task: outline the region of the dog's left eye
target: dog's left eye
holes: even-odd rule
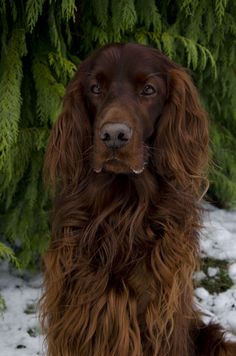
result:
[[[96,84],[92,85],[90,89],[93,94],[97,95],[101,94],[102,91],[100,86],[98,85],[100,84]]]
[[[149,96],[155,94],[156,92],[155,88],[151,85],[150,84],[146,84],[142,90],[140,94],[140,95],[145,96]]]

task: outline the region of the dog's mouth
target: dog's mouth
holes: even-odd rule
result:
[[[113,156],[113,157],[106,160],[101,164],[102,163],[95,165],[94,170],[96,173],[106,172],[110,173],[123,174],[132,174],[132,173],[137,175],[141,174],[144,170],[146,165],[145,163],[142,165],[137,166],[137,165],[132,167],[129,163],[115,156]]]

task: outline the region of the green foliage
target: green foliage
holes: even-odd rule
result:
[[[0,293],[0,316],[2,316],[2,315],[7,308],[6,309],[6,304],[4,299],[1,295]]]
[[[225,16],[225,12],[227,3],[227,0],[216,0],[215,3],[215,12],[218,23],[221,25],[224,17]]]
[[[62,19],[63,19],[67,22],[72,18],[74,21],[75,19],[75,12],[77,9],[75,2],[75,0],[62,0],[61,3],[61,11]]]
[[[35,82],[37,101],[36,100],[37,109],[37,115],[39,119],[43,124],[48,121],[54,121],[58,113],[58,110],[60,106],[60,102],[63,96],[64,92],[64,86],[55,79],[48,65],[48,61],[51,65],[50,60],[46,61],[38,56],[33,59],[32,68],[33,77]],[[56,68],[57,70],[58,66],[57,64]]]
[[[46,0],[27,0],[26,7],[25,12],[26,10],[26,27],[27,31],[33,32],[33,31],[38,20],[41,15],[42,15],[43,5],[45,1]]]
[[[158,9],[156,5],[154,0],[138,0],[136,6],[137,15],[139,20],[139,23],[144,25],[147,31],[153,30],[153,31],[159,35],[161,34],[162,24],[161,17]]]
[[[22,69],[22,57],[26,54],[25,41],[25,35],[24,31],[15,29],[12,34],[6,49],[2,54],[2,67],[0,81],[0,114],[1,118],[0,123],[0,130],[1,134],[0,139],[0,145],[1,149],[0,156],[0,170],[4,167],[5,162],[8,158],[9,150],[16,142],[18,131],[18,124],[20,119],[21,103],[21,83],[23,74]]]
[[[209,193],[211,200],[226,208],[236,206],[236,143],[234,138],[236,134],[236,72],[236,3],[225,0],[207,1],[191,0],[170,1],[140,0],[56,0],[28,0],[24,1],[12,0],[0,0],[0,40],[1,44],[0,75],[0,231],[11,244],[23,266],[33,265],[47,244],[49,235],[48,218],[48,198],[42,183],[42,169],[44,152],[51,126],[58,114],[65,87],[74,73],[79,62],[95,49],[107,43],[119,41],[133,41],[154,46],[191,71],[211,119],[211,131],[213,158],[214,163],[210,173],[211,186]]]
[[[13,250],[11,248],[0,242],[0,260],[5,259],[7,259],[11,261],[15,266],[19,267],[19,264],[17,259],[15,258]],[[1,303],[1,296],[0,298],[0,305]],[[0,309],[1,311],[1,306]]]

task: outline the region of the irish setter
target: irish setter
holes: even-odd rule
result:
[[[42,323],[47,342],[48,355],[55,356],[236,356],[236,344],[226,341],[219,325],[203,325],[200,313],[194,304],[192,277],[198,262],[199,248],[199,230],[201,222],[201,199],[206,189],[207,180],[205,176],[208,157],[208,127],[206,115],[200,104],[196,89],[187,73],[158,50],[137,44],[128,43],[105,46],[83,62],[67,88],[62,112],[52,131],[46,154],[45,175],[53,188],[55,203],[51,244],[45,256],[45,270],[44,295],[42,301]]]

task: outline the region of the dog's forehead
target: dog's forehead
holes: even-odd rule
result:
[[[109,78],[114,78],[114,76],[127,78],[130,77],[136,78],[137,76],[142,77],[146,77],[152,73],[155,72],[163,71],[161,64],[157,57],[153,49],[140,46],[134,46],[132,47],[124,45],[122,46],[113,46],[100,50],[97,55],[93,60],[91,71],[95,74],[106,71],[105,72]]]

